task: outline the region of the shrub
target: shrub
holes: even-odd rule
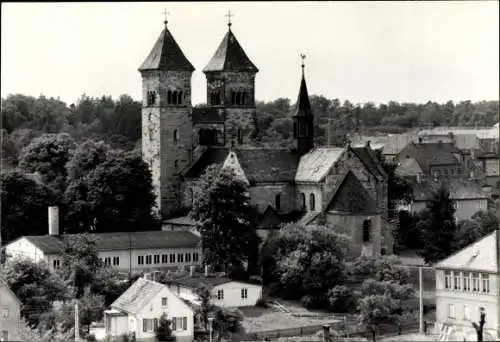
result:
[[[304,295],[300,300],[301,304],[306,308],[308,309],[313,308],[315,303],[315,299],[312,296],[308,295]]]
[[[336,286],[328,292],[328,296],[329,306],[331,310],[335,312],[342,313],[349,312],[353,310],[357,307],[357,302],[355,297],[351,290],[345,286],[341,285],[342,286]]]
[[[267,308],[269,307],[268,300],[267,298],[263,296],[263,297],[258,299],[255,305],[256,307]]]

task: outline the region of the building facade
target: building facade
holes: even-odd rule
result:
[[[17,341],[21,340],[20,329],[20,322],[21,316],[20,314],[21,302],[2,279],[0,279],[0,341]]]

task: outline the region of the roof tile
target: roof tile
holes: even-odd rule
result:
[[[118,298],[111,304],[111,308],[118,309],[133,314],[137,314],[141,310],[158,294],[162,291],[169,288],[165,285],[142,278],[140,278],[131,286]]]

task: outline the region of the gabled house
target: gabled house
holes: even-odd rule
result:
[[[106,336],[112,341],[120,342],[125,340],[123,336],[135,336],[136,341],[151,342],[156,341],[156,330],[161,316],[165,314],[172,323],[170,327],[174,336],[178,342],[189,342],[193,341],[194,331],[194,313],[190,306],[188,305],[165,285],[149,280],[140,278],[117,299],[111,305],[109,310],[105,310],[104,315]]]
[[[500,339],[500,294],[499,290],[500,280],[498,273],[500,260],[500,234],[497,230],[445,259],[439,262],[434,266],[436,270],[436,322],[442,331],[447,328],[451,340],[463,340],[464,336],[470,335],[475,336],[475,332],[471,322],[479,322],[481,307],[486,314],[486,324],[484,328],[485,334],[491,341]]]
[[[20,309],[22,304],[15,294],[11,290],[7,284],[0,278],[0,341],[17,341],[21,340],[20,329],[20,318],[21,320]]]

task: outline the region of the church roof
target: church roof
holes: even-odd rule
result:
[[[299,163],[295,177],[295,182],[321,182],[334,164],[344,152],[346,148],[330,147],[326,148],[322,147],[320,148],[316,148],[302,156]]]
[[[256,148],[250,149],[236,148],[233,149],[244,172],[247,179],[251,182],[293,182],[299,159],[299,155],[283,149],[264,149]],[[229,148],[211,148],[206,151],[203,154],[195,164],[186,171],[185,177],[189,179],[195,179],[200,177],[210,164],[217,164],[221,165],[226,159],[230,150]]]
[[[161,33],[149,55],[139,68],[139,71],[152,70],[190,71],[194,71],[195,69],[185,56],[177,43],[166,26]]]
[[[363,147],[351,147],[351,149],[358,157],[366,167],[370,173],[371,173],[375,176],[387,177],[387,175],[377,158],[374,154],[370,147],[365,146]]]
[[[207,65],[203,70],[203,72],[225,71],[235,71],[258,72],[257,67],[252,63],[248,57],[232,32],[231,29],[229,29],[215,53]]]
[[[297,101],[296,110],[295,116],[311,116],[313,115],[309,98],[306,82],[304,76],[302,74],[302,78]]]
[[[348,213],[353,215],[360,214],[372,214],[377,213],[377,205],[370,195],[352,171],[348,171],[343,179],[333,193],[333,195],[327,206],[325,211],[332,211]]]

